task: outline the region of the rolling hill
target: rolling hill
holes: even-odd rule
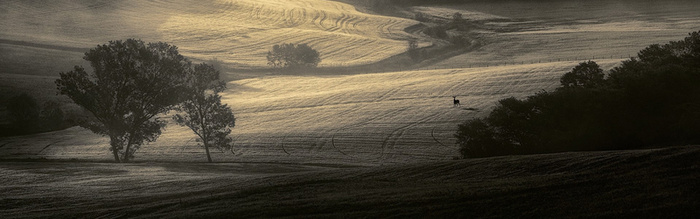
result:
[[[420,12],[435,17],[447,17],[456,12],[463,12],[465,20],[476,23],[484,45],[475,50],[419,70],[347,75],[286,75],[262,74],[229,82],[229,89],[223,94],[224,102],[230,104],[239,119],[233,133],[236,145],[234,155],[219,153],[216,159],[222,161],[259,161],[373,164],[451,159],[456,155],[453,134],[457,124],[469,118],[486,115],[498,99],[511,96],[522,97],[541,90],[550,90],[557,86],[559,77],[592,54],[601,54],[597,60],[607,70],[624,58],[611,54],[644,47],[650,42],[663,42],[669,35],[698,24],[697,14],[688,12],[699,5],[678,0],[679,5],[660,7],[639,7],[620,12],[622,6],[614,4],[607,9],[599,4],[583,4],[595,14],[579,13],[566,4],[543,13],[513,10],[518,7],[535,9],[547,6],[538,2],[524,6],[516,2],[495,3],[498,9],[476,2],[460,5],[430,5],[405,8],[404,13]],[[216,59],[227,65],[255,67],[264,66],[264,54],[272,44],[292,41],[308,43],[320,50],[326,65],[355,65],[377,61],[405,50],[405,39],[425,37],[419,32],[410,34],[402,31],[417,21],[358,12],[352,5],[331,1],[309,0],[292,2],[276,0],[254,1],[158,1],[90,2],[63,0],[46,4],[24,1],[9,1],[0,7],[5,22],[1,23],[0,44],[3,67],[1,87],[5,94],[26,92],[37,95],[39,100],[56,99],[52,81],[57,72],[70,69],[71,65],[80,64],[80,52],[92,45],[114,39],[137,37],[149,41],[167,41],[179,46],[182,53],[196,60]],[[107,159],[107,140],[79,127],[61,131],[0,139],[0,157],[8,159],[45,158],[97,160]],[[136,159],[163,161],[200,159],[201,151],[189,130],[171,124],[157,142],[143,147]],[[462,108],[451,107],[450,98],[454,94],[464,103]],[[640,33],[648,34],[638,39],[632,36]],[[65,98],[57,98],[62,103],[70,102]],[[241,72],[223,72],[228,75],[235,75]],[[64,110],[78,111],[65,105]]]
[[[317,163],[351,163],[375,165],[385,163],[400,163],[451,159],[457,155],[453,135],[458,124],[469,118],[487,115],[498,99],[512,96],[523,97],[544,89],[550,90],[558,86],[560,76],[578,63],[569,61],[549,63],[505,66],[485,68],[449,69],[337,76],[273,76],[232,81],[228,85],[229,89],[222,93],[222,102],[229,104],[237,118],[237,124],[232,133],[235,144],[234,154],[215,153],[214,158],[219,161],[294,162]],[[94,160],[109,159],[108,138],[96,136],[81,128],[72,128],[67,130],[28,136],[11,137],[0,139],[0,156],[13,159],[34,158],[81,159]],[[197,146],[194,134],[188,129],[179,127],[171,122],[157,142],[144,146],[136,155],[138,160],[165,161],[197,161],[203,158],[203,150]],[[603,60],[598,63],[606,70],[616,65],[620,60]],[[451,98],[456,95],[462,101],[462,107],[453,107]]]
[[[177,45],[183,54],[195,60],[201,61],[215,59],[237,67],[266,67],[265,55],[273,45],[283,43],[307,43],[321,53],[323,61],[319,66],[344,66],[370,63],[403,52],[406,45],[405,40],[412,37],[402,30],[418,22],[412,20],[360,13],[351,5],[332,1],[310,0],[295,1],[267,0],[220,1],[215,0],[201,1],[93,1],[61,0],[48,3],[29,1],[5,1],[0,8],[0,18],[8,22],[0,22],[0,45],[4,53],[33,56],[32,49],[57,49],[76,59],[56,61],[72,61],[76,65],[81,53],[94,45],[127,38],[139,38],[147,42],[162,41]],[[36,73],[22,71],[21,74],[54,74],[65,69],[30,69]],[[31,60],[23,59],[18,61],[8,60],[6,64],[27,64]]]
[[[114,39],[139,38],[147,42],[164,41],[179,47],[179,52],[197,62],[206,61],[224,65],[222,74],[231,79],[222,95],[237,117],[233,151],[212,151],[213,164],[205,164],[206,157],[191,131],[170,122],[158,140],[139,149],[133,163],[113,164],[108,139],[76,126],[60,131],[0,138],[0,218],[231,217],[506,217],[656,217],[690,218],[698,215],[698,146],[622,151],[581,152],[455,160],[458,148],[453,137],[458,124],[468,119],[487,115],[501,97],[522,97],[558,86],[560,76],[582,61],[592,59],[606,70],[648,45],[678,39],[700,26],[699,2],[680,0],[652,1],[623,0],[497,1],[468,0],[458,4],[431,4],[439,1],[415,0],[410,2],[429,2],[421,5],[395,5],[394,17],[378,15],[367,0],[326,1],[322,0],[151,0],[95,1],[73,0],[39,1],[3,0],[0,11],[0,104],[8,97],[25,91],[41,101],[58,100],[67,112],[80,112],[67,98],[54,96],[56,74],[87,63],[81,59],[86,50]],[[445,60],[434,60],[418,69],[389,66],[387,72],[358,71],[404,52],[409,39],[422,39],[421,47],[446,40],[428,38],[412,18],[417,11],[445,21],[458,11],[477,28],[465,31],[478,37],[474,49]],[[265,54],[273,44],[286,43],[307,43],[322,53],[322,74],[315,72],[279,73],[265,68]],[[456,95],[463,106],[454,108],[451,98]]]

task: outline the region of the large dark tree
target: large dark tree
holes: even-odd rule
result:
[[[221,103],[221,97],[217,93],[225,89],[225,83],[219,80],[219,71],[209,65],[203,64],[195,66],[193,77],[189,79],[190,89],[187,93],[187,98],[177,109],[182,112],[173,116],[174,120],[180,125],[189,127],[200,139],[203,144],[207,156],[208,162],[212,162],[210,154],[210,147],[215,147],[223,151],[232,148],[232,139],[228,136],[235,125],[235,118],[230,107]]]
[[[88,73],[82,66],[76,66],[73,71],[60,73],[60,78],[56,82],[59,93],[67,96],[92,114],[92,118],[79,124],[98,134],[110,136],[110,148],[116,162],[126,162],[133,157],[135,151],[145,142],[154,142],[161,133],[161,128],[166,124],[156,116],[166,112],[184,99],[184,94],[187,89],[187,79],[191,71],[191,63],[177,51],[177,47],[162,42],[145,44],[142,40],[129,39],[124,41],[111,41],[107,44],[100,45],[85,53],[84,59],[89,61],[94,70]]]
[[[272,50],[268,52],[267,56],[268,64],[269,65],[274,67],[285,68],[316,67],[321,61],[319,52],[315,50],[306,44],[300,44],[284,43],[282,44],[273,46]]]

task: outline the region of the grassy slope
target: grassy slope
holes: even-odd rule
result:
[[[72,0],[61,0],[48,3],[12,0],[0,4],[0,20],[8,22],[0,22],[0,77],[0,110],[8,98],[22,92],[33,94],[40,103],[49,100],[65,102],[65,98],[56,98],[54,81],[59,72],[71,71],[76,64],[89,68],[89,63],[82,60],[83,54],[95,45],[128,38],[138,38],[147,42],[164,41],[178,46],[181,53],[196,61],[217,62],[224,70],[224,78],[231,79],[256,77],[263,73],[258,72],[234,74],[227,69],[239,67],[266,67],[265,54],[273,45],[283,43],[307,43],[321,52],[323,60],[321,66],[330,67],[331,71],[342,66],[366,64],[404,52],[405,40],[410,36],[402,29],[417,22],[405,19],[360,13],[348,4],[329,1],[310,0],[289,2],[277,0],[257,1],[151,1],[91,2]],[[76,106],[64,106],[67,111],[74,112]]]
[[[561,75],[575,65],[576,60],[537,64],[512,65],[487,68],[449,69],[358,75],[330,76],[274,76],[232,81],[224,96],[225,102],[231,104],[238,119],[238,125],[234,130],[237,144],[234,156],[217,154],[217,160],[233,160],[332,163],[384,163],[450,159],[456,154],[452,135],[457,124],[468,118],[486,115],[497,99],[510,96],[522,97],[544,89],[553,89]],[[173,28],[180,27],[183,32],[192,32],[191,36],[206,35],[201,41],[219,39],[224,36],[212,35],[193,23],[210,20],[217,16],[225,23],[231,20],[223,15],[249,6],[261,10],[236,15],[257,21],[250,25],[269,25],[268,30],[282,30],[289,21],[280,18],[295,18],[292,10],[275,20],[259,16],[263,14],[275,15],[284,12],[283,7],[272,0],[255,3],[226,4],[222,7],[207,6],[189,7],[193,2],[184,1],[176,3],[129,2],[140,7],[110,7],[100,4],[88,7],[77,2],[65,0],[73,4],[60,4],[34,7],[31,2],[18,1],[11,4],[25,6],[2,15],[22,22],[2,23],[15,31],[1,33],[3,37],[13,40],[29,37],[41,46],[12,45],[0,44],[16,55],[3,60],[19,63],[29,60],[53,61],[50,57],[62,57],[58,61],[72,60],[73,55],[63,57],[61,52],[76,53],[73,49],[59,50],[54,48],[78,48],[86,43],[105,38],[104,33],[122,36],[139,33],[155,38],[176,32]],[[107,140],[79,128],[74,128],[57,132],[0,139],[0,158],[74,158],[94,160],[108,159]],[[187,129],[171,125],[156,143],[144,146],[136,159],[153,160],[199,160],[202,154],[192,135]],[[515,35],[533,36],[520,47],[512,45],[513,41],[493,44],[494,50],[512,51],[513,55],[535,57],[545,56],[555,50],[567,53],[581,52],[583,47],[568,47],[564,44],[552,46],[537,44],[540,35],[527,32],[552,31],[555,27],[547,29],[528,29]],[[306,14],[295,26],[303,30],[332,26],[335,31],[376,37],[393,31],[376,32],[378,22],[369,20],[384,18],[371,15],[360,25],[350,25],[339,18],[330,19],[333,26]],[[27,90],[41,95],[40,101],[53,94],[52,78],[5,74],[1,83],[3,90]],[[357,12],[347,5],[330,2],[303,1],[319,13],[347,15],[345,20],[354,20]],[[674,9],[658,10],[652,14],[662,17],[654,22],[694,24],[698,20],[684,9],[675,14]],[[538,24],[558,24],[566,21],[560,14],[572,13],[577,15],[569,19],[582,19],[586,17],[566,7],[543,14]],[[122,27],[125,31],[117,31],[101,26],[95,30],[90,30],[98,13],[105,17],[104,22],[117,22],[122,17],[129,17]],[[501,17],[513,7],[497,10],[481,4],[480,13],[465,13],[468,19],[492,19],[483,13]],[[135,20],[150,23],[186,22],[162,32],[161,26],[151,28],[134,24]],[[449,97],[457,94],[465,107],[477,110],[461,110],[451,107]],[[637,15],[624,14],[614,17],[616,21],[637,19]],[[620,59],[600,60],[606,70]],[[447,9],[421,8],[427,12],[441,14]],[[157,6],[161,9],[157,13],[145,14],[139,10],[150,10]],[[586,28],[592,29],[610,24],[594,22]],[[31,64],[9,65],[19,69],[36,66]],[[190,15],[197,19],[170,19],[182,15]],[[47,24],[40,23],[48,16],[58,17]],[[65,30],[76,29],[88,31],[81,35]],[[521,11],[520,19],[529,19],[533,16]],[[614,39],[601,36],[600,41],[616,43]],[[473,60],[490,59],[486,56],[475,56]],[[526,22],[512,24],[528,27]],[[172,12],[182,8],[188,8],[180,13]],[[503,61],[497,57],[491,57],[491,61]],[[47,64],[40,68],[58,68]],[[292,8],[299,9],[300,5],[288,5]],[[573,34],[577,32],[572,30],[564,33]],[[72,10],[56,10],[65,7]]]
[[[3,199],[0,199],[0,215],[4,218],[69,217],[232,217],[407,217],[556,217],[612,217],[635,218],[642,217],[687,218],[697,216],[700,208],[697,179],[700,175],[699,145],[672,148],[629,151],[586,152],[504,157],[371,167],[323,166],[290,164],[274,165],[259,163],[244,164],[144,163],[117,165],[102,163],[41,162],[1,163],[0,168]]]
[[[0,52],[8,54],[20,53],[39,47],[63,51],[64,56],[82,57],[71,53],[78,51],[86,51],[94,45],[127,38],[140,38],[147,42],[162,41],[177,45],[181,53],[195,60],[217,59],[234,66],[266,67],[265,55],[273,45],[283,43],[307,43],[320,52],[323,60],[320,66],[345,66],[369,63],[403,52],[405,48],[405,40],[411,36],[402,30],[418,22],[406,19],[359,13],[353,6],[339,2],[315,0],[291,1],[270,0],[258,1],[178,1],[174,2],[156,1],[124,1],[117,4],[113,2],[84,2],[73,0],[60,0],[45,4],[25,1],[10,1],[0,7],[0,18],[9,22],[0,23],[0,28],[4,30],[0,35]],[[28,69],[3,69],[3,73],[40,74],[56,74],[58,70],[35,67]],[[2,64],[22,66],[36,61],[29,59],[15,60],[0,60]],[[45,60],[41,61],[63,66],[64,60]],[[60,59],[61,55],[54,52],[50,58]]]
[[[237,123],[231,135],[235,138],[235,155],[215,153],[215,161],[256,161],[371,164],[416,162],[430,160],[445,160],[457,155],[453,134],[458,124],[468,118],[487,115],[498,99],[512,96],[521,97],[543,90],[556,88],[560,76],[578,63],[575,62],[550,63],[467,69],[452,69],[338,76],[278,76],[240,80],[229,83],[229,89],[222,94],[224,102],[230,104],[237,118]],[[109,158],[107,138],[96,136],[78,127],[56,132],[5,138],[0,138],[0,158],[44,158],[104,160]],[[170,124],[156,143],[143,146],[137,155],[137,160],[170,161],[194,161],[203,159],[203,150],[196,146],[195,137],[190,130]],[[457,95],[463,104],[460,108],[452,107],[452,95]],[[600,61],[601,66],[607,69],[616,64],[619,60]]]
[[[482,39],[486,45],[474,51],[451,58],[432,67],[458,67],[481,66],[508,63],[532,63],[562,60],[575,60],[609,58],[627,58],[648,45],[657,43],[662,44],[672,40],[677,40],[693,31],[697,31],[700,24],[700,2],[680,0],[650,1],[623,0],[565,1],[466,1],[459,5],[441,5],[427,9],[420,7],[414,7],[413,11],[420,11],[442,17],[448,17],[455,12],[461,12],[465,19],[483,22]]]
[[[198,215],[250,217],[257,216],[358,216],[410,216],[517,217],[565,216],[690,217],[698,214],[698,148],[694,147],[632,151],[573,153],[451,161],[445,161],[456,154],[452,136],[456,124],[467,118],[484,115],[497,99],[511,95],[522,96],[555,86],[560,75],[574,66],[576,62],[516,65],[495,68],[451,69],[460,66],[500,63],[511,60],[538,60],[559,53],[577,56],[584,50],[635,51],[651,42],[675,40],[697,26],[696,13],[673,15],[675,9],[653,15],[664,19],[653,22],[677,24],[681,28],[668,32],[641,31],[602,32],[595,31],[550,33],[553,28],[533,29],[540,32],[495,36],[492,46],[436,66],[449,69],[333,77],[279,76],[233,81],[224,100],[234,106],[238,119],[236,156],[214,154],[216,160],[271,163],[198,164],[194,163],[143,163],[116,165],[106,163],[38,162],[0,162],[1,218],[159,216],[182,217]],[[108,7],[117,11],[98,11],[97,15],[108,17],[118,14],[135,19],[118,30],[100,29],[71,32],[70,23],[96,20],[93,14],[77,5],[58,12],[71,15],[64,19],[44,19],[49,13],[33,6],[11,13],[0,5],[0,16],[25,16],[31,18],[26,23],[8,22],[1,25],[14,25],[14,30],[0,33],[2,39],[27,40],[49,45],[29,48],[25,45],[0,43],[0,63],[22,74],[41,74],[69,70],[72,64],[61,67],[26,60],[56,60],[60,63],[78,61],[81,55],[72,49],[58,51],[54,48],[82,48],[116,38],[132,37],[134,33],[145,33],[144,41],[162,40],[164,35],[150,24],[163,24],[170,13],[181,7],[170,3],[138,1],[141,7]],[[0,158],[72,158],[108,161],[107,140],[78,127],[57,132],[0,139]],[[205,157],[187,129],[170,126],[158,142],[145,146],[137,155],[139,161],[203,161]],[[449,97],[457,93],[465,106],[479,109],[474,111],[451,108]],[[22,77],[23,89],[33,85],[32,76],[6,74],[4,78]],[[625,45],[620,39],[637,37],[640,33],[648,37]],[[18,85],[1,79],[3,89]],[[42,84],[51,84],[51,77],[39,77]],[[194,28],[198,22],[175,20]],[[173,6],[151,13],[154,6]],[[336,166],[332,163],[356,165],[367,167]],[[637,19],[631,13],[618,19]],[[586,46],[601,41],[606,42],[597,47]],[[47,88],[36,92],[49,94],[52,89]],[[383,163],[401,163],[400,165],[376,166]],[[605,61],[608,67],[619,60]],[[196,6],[190,13],[202,13]],[[603,21],[590,26],[608,25]],[[182,51],[193,52],[192,47]]]

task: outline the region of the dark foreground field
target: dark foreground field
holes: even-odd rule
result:
[[[289,164],[236,163],[214,164],[190,163],[137,163],[131,164],[52,162],[0,162],[0,207],[0,218],[75,217],[93,218],[174,217],[182,218],[201,217],[401,217],[601,217],[620,216],[626,218],[646,217],[659,218],[689,218],[700,215],[699,181],[700,171],[700,146],[686,146],[670,148],[628,151],[588,152],[506,157],[371,167]]]

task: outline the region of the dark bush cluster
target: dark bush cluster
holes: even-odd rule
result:
[[[694,32],[683,40],[669,43],[665,45],[652,45],[638,53],[638,57],[623,61],[621,65],[610,70],[608,75],[594,62],[590,61],[581,63],[561,78],[561,87],[551,92],[541,92],[521,100],[514,98],[502,99],[488,117],[469,120],[460,125],[455,135],[461,148],[461,155],[466,158],[519,154],[547,153],[569,151],[627,149],[669,145],[694,144],[700,143],[700,78],[700,33]]]
[[[27,94],[23,93],[9,99],[7,102],[7,115],[9,124],[2,125],[1,135],[7,136],[12,135],[18,135],[35,133],[51,131],[63,129],[69,127],[71,124],[65,121],[64,114],[60,107],[60,104],[52,101],[48,101],[41,105],[37,102],[35,98]]]
[[[448,35],[447,31],[448,29],[446,26],[442,25],[436,25],[438,26],[427,27],[423,32],[427,35],[434,38],[443,39],[447,39],[449,35]]]
[[[463,35],[456,35],[450,37],[450,41],[454,46],[465,48],[470,46],[471,45],[471,41],[467,36]]]

